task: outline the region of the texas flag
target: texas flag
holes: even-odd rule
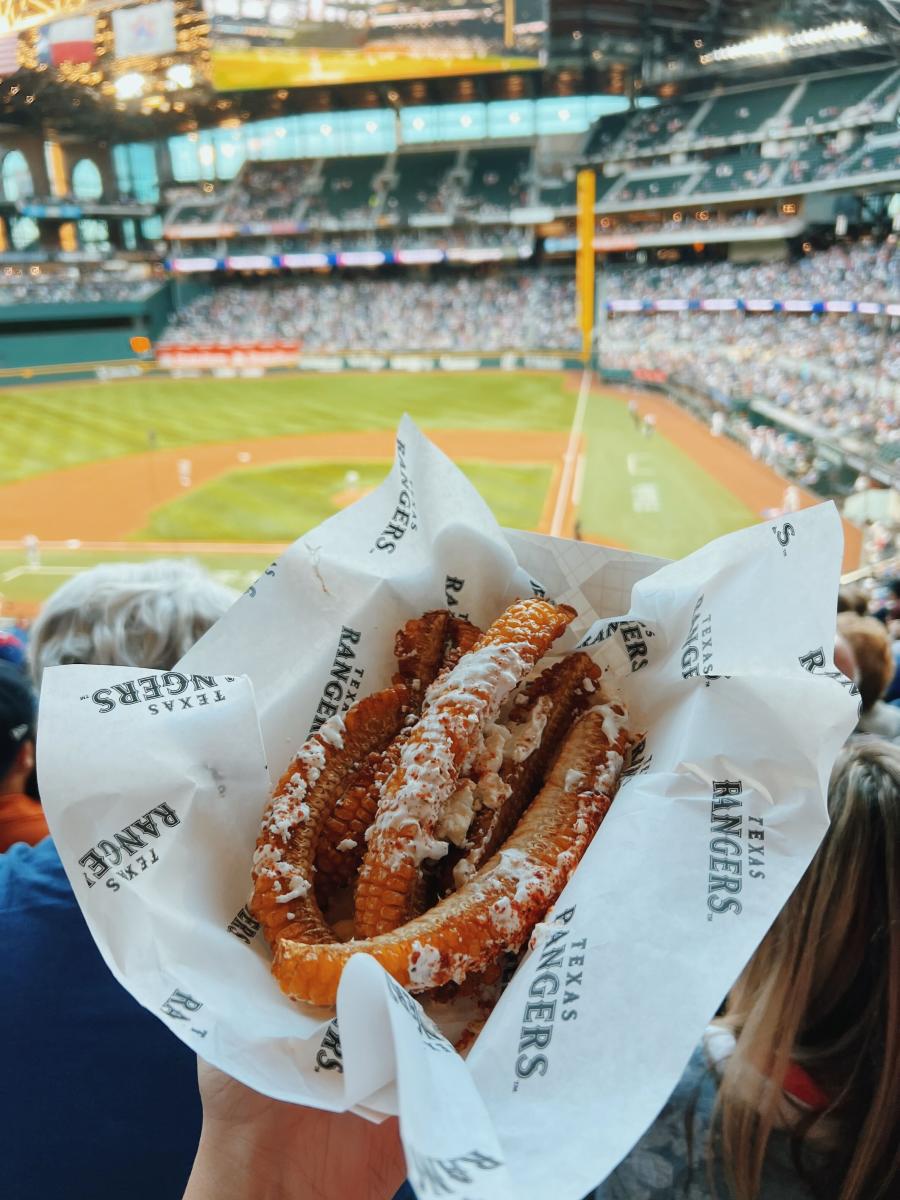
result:
[[[52,66],[59,66],[64,63],[90,63],[96,60],[95,35],[95,16],[83,16],[53,23],[40,29],[38,36],[37,54],[39,61]]]

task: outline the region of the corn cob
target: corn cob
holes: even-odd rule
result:
[[[504,751],[504,761],[499,773],[501,787],[509,793],[504,798],[501,792],[494,807],[485,804],[475,813],[462,850],[453,846],[441,868],[441,890],[446,893],[457,888],[493,855],[510,834],[547,773],[547,769],[559,748],[561,735],[571,726],[575,717],[591,703],[600,677],[600,670],[585,652],[576,652],[558,661],[524,686],[512,707],[507,724],[509,736]]]
[[[353,779],[368,755],[384,746],[400,730],[410,699],[405,687],[393,687],[366,697],[348,712],[345,721],[334,717],[309,737],[281,779],[265,813],[253,863],[254,888],[249,909],[262,925],[270,945],[285,934],[315,942],[330,941],[335,937],[313,895],[314,851],[322,825],[336,799]]]
[[[399,762],[383,786],[376,818],[369,831],[367,848],[356,890],[356,936],[372,937],[399,926],[407,917],[421,862],[445,855],[447,845],[436,837],[436,826],[446,802],[455,790],[463,764],[475,752],[487,723],[493,720],[506,697],[550,647],[575,615],[574,610],[539,599],[528,599],[511,605],[449,673],[440,677],[426,695],[422,716],[404,743]]]
[[[519,948],[561,892],[609,808],[630,743],[624,710],[607,706],[587,710],[570,730],[545,784],[502,849],[459,890],[399,929],[361,941],[314,946],[282,937],[276,946],[273,970],[283,991],[292,997],[316,1004],[334,1004],[343,967],[354,953],[365,953],[374,957],[395,980],[414,993],[462,980],[469,972],[482,970],[502,953]]]

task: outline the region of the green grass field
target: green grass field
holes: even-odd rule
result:
[[[376,463],[298,463],[231,472],[154,511],[146,527],[137,533],[138,538],[158,541],[181,540],[206,541],[292,541],[301,532],[313,527],[341,508],[342,494],[350,490],[369,491],[379,484],[390,469],[390,462]],[[537,525],[552,473],[549,467],[524,466],[514,467],[482,463],[461,462],[460,467],[489,504],[502,525],[532,529]],[[356,476],[351,485],[347,478],[349,472]],[[235,515],[239,512],[241,522],[236,526]]]
[[[424,428],[565,433],[571,426],[576,398],[570,383],[562,374],[478,374],[273,376],[261,379],[157,379],[77,383],[0,391],[4,437],[0,443],[0,484],[70,466],[160,449],[292,434],[392,430],[406,411]],[[658,433],[647,440],[635,429],[622,400],[598,390],[590,397],[584,427],[587,449],[581,484],[580,519],[584,534],[644,552],[678,558],[719,535],[760,519],[686,455]],[[152,512],[144,528],[133,532],[135,539],[178,541],[290,541],[335,511],[348,469],[359,472],[358,488],[372,487],[383,478],[387,463],[297,462],[233,471]],[[550,480],[550,468],[480,461],[461,464],[503,524],[533,529],[540,517]],[[24,571],[21,551],[0,553],[0,597],[28,603],[49,594],[68,573],[108,556],[81,550],[44,553],[40,573]],[[244,586],[265,564],[264,557],[251,552],[203,558],[235,586]]]

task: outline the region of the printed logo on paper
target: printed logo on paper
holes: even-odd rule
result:
[[[365,668],[353,665],[362,636],[361,631],[342,626],[332,664],[322,690],[309,733],[314,733],[329,719],[340,713],[347,712],[355,700],[364,676]]]
[[[196,1019],[193,1015],[204,1006],[201,1002],[183,990],[175,989],[160,1007],[161,1012],[173,1020],[191,1022]],[[206,1037],[208,1030],[204,1028],[198,1028],[191,1025],[191,1032],[201,1037]]]
[[[741,780],[713,781],[710,817],[709,865],[707,889],[707,920],[711,921],[717,916],[728,913],[740,914],[743,906],[740,897],[746,876],[752,879],[765,879],[765,826],[763,817],[747,815],[744,810],[743,784]]]
[[[465,586],[465,580],[448,574],[445,578],[445,603],[447,608],[451,610],[459,608],[461,601],[461,594]],[[460,611],[452,614],[462,620],[469,621],[469,613]]]
[[[538,945],[536,960],[529,964],[534,971],[522,1017],[515,1068],[514,1091],[519,1091],[520,1081],[547,1074],[550,1068],[549,1047],[560,1022],[569,1022],[578,1019],[587,942],[587,938],[573,938],[570,927],[577,908],[573,906],[553,916],[548,937]]]
[[[615,620],[609,622],[598,631],[585,637],[578,645],[577,649],[586,649],[599,645],[618,632],[630,663],[632,673],[645,668],[650,661],[649,642],[655,635],[653,629],[643,621],[623,621]]]
[[[682,645],[681,672],[684,679],[703,676],[706,680],[706,687],[714,680],[730,677],[715,673],[713,651],[713,625],[711,612],[703,613],[704,597],[702,593],[695,603],[692,613],[689,631]]]
[[[388,977],[386,981],[389,993],[395,1003],[411,1017],[424,1044],[428,1049],[439,1052],[453,1054],[454,1049],[434,1023],[425,1013],[421,1006],[404,988]]]
[[[314,1069],[317,1073],[321,1070],[343,1073],[342,1050],[337,1019],[335,1018],[329,1024],[316,1056],[316,1064]]]
[[[504,1165],[500,1159],[475,1149],[453,1157],[439,1158],[422,1154],[407,1146],[405,1150],[409,1178],[417,1197],[439,1196],[444,1197],[456,1195],[468,1197],[472,1195],[468,1189],[462,1191],[454,1185],[477,1185],[479,1173],[493,1170]]]
[[[377,538],[370,552],[381,551],[392,555],[408,531],[417,529],[417,519],[415,498],[413,485],[406,468],[405,456],[406,452],[405,445],[398,437],[396,441],[397,453],[397,463],[400,481],[400,488],[393,513]]]
[[[197,709],[226,701],[226,693],[222,689],[222,683],[234,683],[234,677],[217,677],[197,674],[186,675],[175,671],[140,676],[135,679],[95,690],[90,696],[81,696],[82,700],[90,699],[101,714],[108,714],[118,707],[147,705],[146,711],[153,716],[163,713]]]
[[[253,916],[245,904],[226,927],[227,931],[232,934],[245,944],[249,946],[260,930],[260,924]]]
[[[826,654],[824,647],[820,646],[799,656],[799,662],[802,668],[813,675],[834,680],[853,697],[859,698],[860,694],[858,686],[837,669],[827,669],[828,660],[831,656]],[[857,717],[861,713],[862,701],[858,698],[857,709]]]
[[[170,804],[164,803],[151,809],[108,837],[101,839],[78,859],[88,889],[105,878],[105,886],[116,893],[123,884],[133,881],[161,860],[152,843],[161,841],[167,829],[175,828],[182,822]]]

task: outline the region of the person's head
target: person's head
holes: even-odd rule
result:
[[[838,594],[837,609],[838,613],[845,612],[852,612],[864,617],[868,611],[868,601],[865,593],[860,588],[852,586],[841,587]]]
[[[27,674],[28,668],[25,646],[21,639],[13,634],[0,630],[0,663],[9,664],[18,669],[21,674]]]
[[[849,642],[857,667],[857,679],[863,712],[869,711],[885,692],[893,679],[895,668],[890,639],[885,626],[874,617],[862,617],[852,612],[838,613],[837,624],[838,632]]]
[[[870,737],[844,750],[834,766],[828,796],[831,825],[809,868],[730,993],[725,1020],[737,1036],[737,1046],[725,1070],[720,1095],[724,1158],[739,1200],[754,1196],[769,1134],[779,1117],[782,1084],[791,1061],[804,1068],[829,1098],[828,1108],[818,1116],[797,1112],[798,1130],[828,1152],[832,1195],[839,1200],[886,1200],[900,1189],[897,1128],[900,1111],[900,746]]]
[[[0,796],[24,792],[34,767],[34,722],[35,714],[34,697],[28,681],[20,670],[5,662],[0,662]]]
[[[215,581],[206,571],[193,561],[161,559],[147,562],[102,564],[72,578],[50,597],[33,625],[29,646],[33,677],[38,689],[45,667],[72,664],[140,666],[161,670],[170,669],[195,642],[232,605],[237,593]]]

